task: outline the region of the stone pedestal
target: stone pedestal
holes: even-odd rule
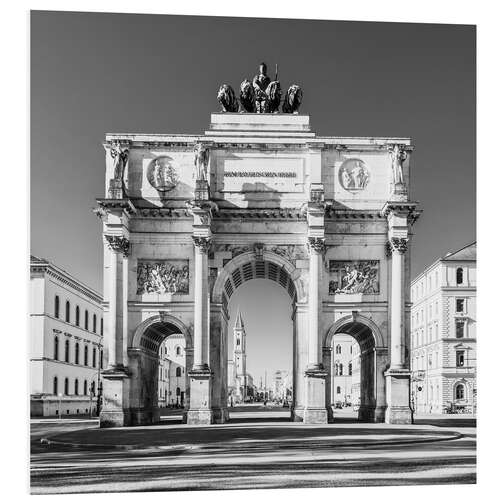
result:
[[[325,401],[327,372],[323,370],[308,370],[305,374],[306,396],[306,404],[304,409],[303,420],[304,424],[324,424],[328,423],[328,414]]]
[[[385,414],[385,422],[392,424],[410,424],[411,420],[410,399],[409,395],[410,391],[410,374],[409,370],[403,369],[398,370],[394,369],[389,369],[385,374],[388,405]]]
[[[125,370],[113,369],[104,371],[102,374],[104,380],[103,389],[103,409],[100,414],[100,427],[121,427],[131,425],[129,404],[130,382],[129,374]]]
[[[211,384],[212,374],[210,370],[192,370],[188,375],[190,379],[190,406],[187,415],[187,424],[192,425],[208,425],[213,423],[213,412],[211,406]]]

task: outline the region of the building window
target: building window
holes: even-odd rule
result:
[[[456,281],[457,285],[463,283],[463,268],[457,268],[456,273]]]
[[[178,386],[176,389],[176,396],[180,396],[181,392],[180,388]]]
[[[93,333],[96,333],[97,327],[97,318],[96,314],[93,314]]]
[[[348,372],[349,376],[352,376],[352,362],[349,362],[348,368]]]
[[[55,296],[54,305],[54,316],[57,318],[59,318],[59,314],[60,300],[58,295]]]
[[[87,395],[88,389],[88,385],[87,380],[84,380],[83,393],[85,395]]]
[[[341,354],[341,347],[342,346],[338,345],[336,347],[336,354]]]
[[[76,364],[79,364],[79,343],[77,342],[75,344],[74,363]]]
[[[65,343],[65,362],[69,363],[70,352],[70,344],[69,340],[66,340]]]
[[[90,388],[91,394],[91,395],[95,396],[95,381],[92,381]]]
[[[236,345],[239,346],[240,344],[240,340],[241,339],[237,338]]]
[[[88,310],[85,310],[85,318],[84,322],[85,320],[84,326],[87,331],[88,329],[88,325],[89,317]]]
[[[179,356],[181,355],[181,348],[182,347],[178,346],[176,348],[176,355]]]
[[[92,354],[92,367],[96,368],[96,349],[94,346]]]
[[[56,336],[55,335],[54,342],[54,360],[59,360],[59,338]]]
[[[64,383],[64,393],[65,395],[69,395],[69,379],[67,378],[65,378]]]
[[[464,337],[465,323],[464,321],[460,320],[456,320],[455,323],[455,328],[456,338],[462,338]]]
[[[456,365],[457,367],[461,367],[465,366],[465,351],[463,350],[457,350],[456,353]]]
[[[56,377],[54,377],[53,382],[53,394],[56,395],[58,394],[58,378]]]
[[[103,351],[101,348],[100,353],[100,366],[102,369],[103,365]]]
[[[70,302],[68,301],[66,301],[65,310],[65,321],[69,323],[70,321]]]
[[[75,379],[74,386],[74,394],[77,395],[79,394],[79,383],[78,379]]]
[[[181,367],[177,367],[176,370],[176,377],[181,377]]]
[[[77,305],[75,309],[75,322],[76,326],[79,326],[80,324],[80,309],[78,305]]]
[[[84,365],[87,366],[88,366],[88,346],[85,346],[84,349]]]
[[[341,393],[341,389],[340,386],[337,386],[336,391],[337,394],[340,394]]]
[[[465,393],[465,389],[463,384],[458,384],[455,389],[455,399],[460,400],[464,399]]]
[[[102,337],[103,334],[103,318],[101,318],[100,323],[100,331]]]
[[[465,310],[465,299],[461,298],[457,298],[456,301],[456,312],[464,312]]]

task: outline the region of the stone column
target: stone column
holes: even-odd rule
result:
[[[320,361],[319,308],[319,297],[320,273],[322,257],[324,250],[324,239],[320,237],[312,237],[308,237],[310,259],[309,276],[308,339],[308,365],[305,373],[306,395],[306,401],[304,411],[304,423],[309,424],[314,424],[327,423],[328,419],[326,404],[326,384],[327,372]]]
[[[331,347],[323,347],[323,365],[327,372],[325,387],[326,401],[325,401],[327,413],[328,422],[333,422],[333,410],[332,405],[334,400],[332,395],[333,393],[333,364],[332,352],[333,348]]]
[[[106,241],[110,249],[110,253],[107,289],[109,305],[107,327],[105,331],[105,344],[107,351],[107,368],[102,372],[103,382],[103,409],[100,415],[100,427],[107,427],[123,426],[128,425],[130,420],[129,401],[129,388],[130,384],[129,373],[123,365],[123,352],[122,347],[124,338],[122,317],[123,281],[121,277],[123,256],[128,255],[129,247],[129,240],[123,236],[105,235]]]
[[[208,364],[209,337],[208,310],[209,301],[208,292],[208,251],[211,240],[209,236],[193,236],[195,260],[194,318],[194,350],[193,369],[189,372],[190,382],[190,405],[187,415],[187,424],[211,424],[213,419],[212,411],[211,384],[212,374]]]
[[[411,423],[410,396],[410,371],[406,365],[405,352],[404,306],[404,254],[407,248],[407,238],[401,237],[390,237],[389,247],[392,254],[391,275],[391,289],[390,348],[390,367],[386,374],[387,407],[386,418],[386,423]]]

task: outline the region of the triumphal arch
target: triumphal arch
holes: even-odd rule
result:
[[[212,114],[206,132],[195,135],[155,134],[106,134],[104,145],[106,156],[106,197],[97,200],[96,213],[103,222],[104,262],[104,351],[102,427],[150,424],[159,420],[157,401],[158,349],[165,337],[182,333],[186,342],[186,423],[209,424],[227,422],[228,304],[237,287],[254,278],[272,279],[285,289],[293,307],[293,350],[294,392],[292,410],[294,420],[318,425],[331,421],[331,377],[333,336],[338,333],[352,334],[361,348],[361,396],[360,419],[378,422],[409,423],[409,229],[418,215],[415,204],[408,199],[412,142],[404,138],[317,136],[307,116],[298,112],[303,90],[292,84],[280,111],[281,91],[265,80],[266,92],[260,93],[255,82],[243,81],[239,100],[230,86],[221,86],[218,97],[224,110]]]

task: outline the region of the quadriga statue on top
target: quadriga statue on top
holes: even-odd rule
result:
[[[277,71],[273,82],[267,74],[267,67],[265,63],[261,63],[259,67],[259,72],[250,82],[247,78],[240,84],[240,91],[239,102],[233,89],[230,85],[226,84],[221,85],[218,92],[217,98],[222,107],[222,112],[274,113],[278,113],[280,104],[282,104],[282,113],[292,113],[297,114],[303,98],[303,92],[299,85],[294,84],[289,87],[282,102],[282,93]]]

